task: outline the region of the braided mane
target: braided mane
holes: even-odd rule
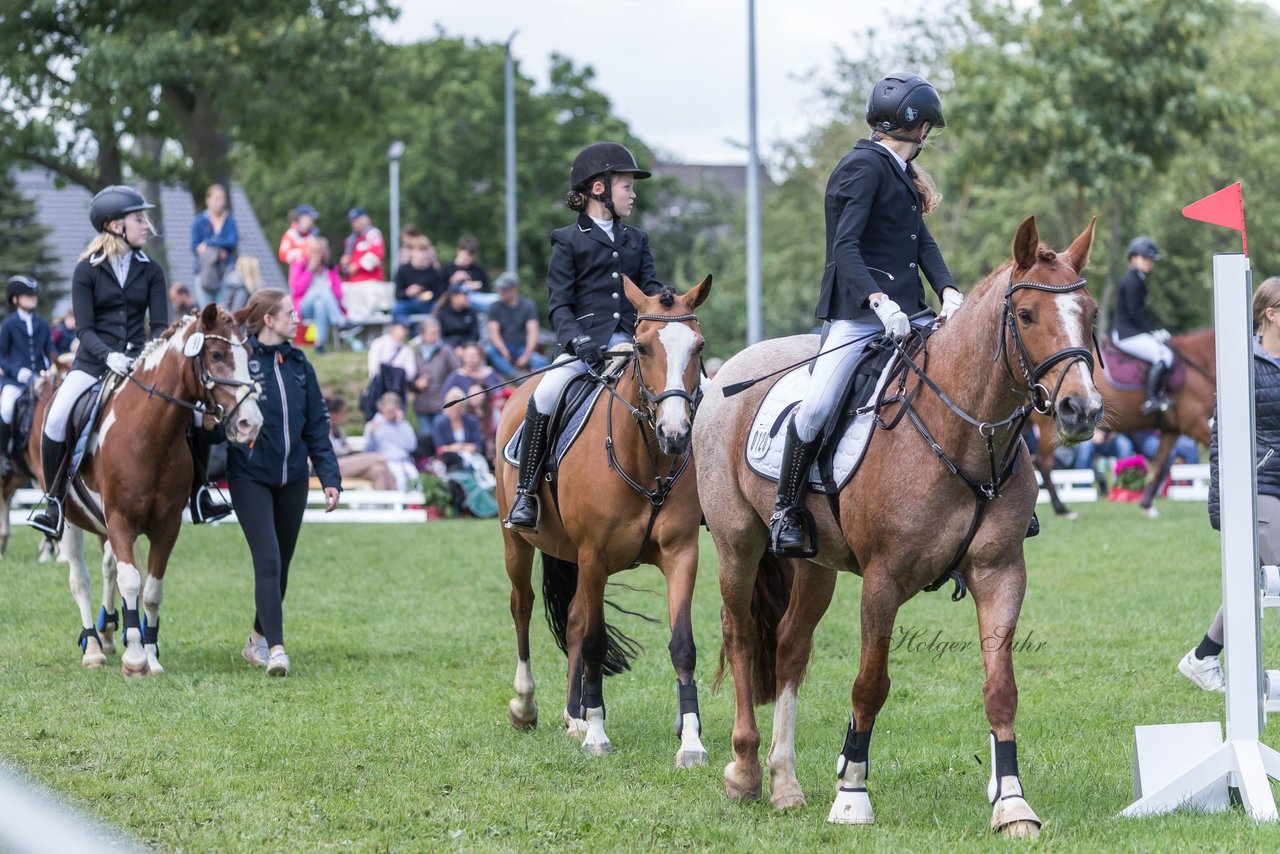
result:
[[[173,336],[196,320],[195,315],[186,315],[179,318],[172,323],[159,336],[148,341],[138,356],[140,360],[145,358],[168,343]]]

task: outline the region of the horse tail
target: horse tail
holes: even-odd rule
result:
[[[567,654],[567,634],[570,604],[577,591],[579,566],[573,562],[562,560],[543,552],[543,598],[547,621],[558,647]],[[602,672],[607,676],[614,675],[630,670],[632,661],[640,652],[642,648],[637,642],[610,623],[605,622],[607,645]]]
[[[763,705],[773,702],[776,697],[776,663],[779,625],[789,605],[794,569],[792,561],[782,560],[766,551],[758,565],[751,602],[751,613],[755,634],[755,652],[751,677],[753,697],[756,705]],[[718,690],[725,676],[727,661],[725,650],[722,645],[719,664],[713,683],[713,690]]]

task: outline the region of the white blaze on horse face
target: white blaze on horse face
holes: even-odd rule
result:
[[[1083,323],[1083,297],[1079,294],[1059,294],[1054,298],[1058,308],[1063,328],[1067,333],[1069,347],[1089,349],[1088,336]],[[1081,385],[1085,394],[1091,396],[1096,393],[1091,372],[1085,362],[1078,360],[1072,364],[1071,370],[1078,371]]]
[[[247,433],[238,437],[240,441],[246,443],[255,439],[263,423],[263,418],[260,410],[255,400],[245,400],[241,405],[237,413],[237,421],[242,419],[247,420],[249,429]],[[248,367],[248,353],[245,345],[232,345],[231,351],[233,356],[234,376],[236,381],[246,384],[238,388],[236,392],[237,396],[243,395],[248,392],[248,383],[253,382]],[[230,425],[232,429],[236,429],[236,425]]]
[[[659,338],[666,352],[667,365],[666,390],[684,390],[684,375],[691,359],[697,336],[691,328],[681,323],[667,323],[659,331]],[[658,425],[660,432],[675,434],[688,424],[687,401],[678,397],[670,397],[660,404],[658,414]]]

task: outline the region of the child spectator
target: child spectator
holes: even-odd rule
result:
[[[430,313],[439,297],[443,295],[445,288],[444,278],[438,265],[433,262],[434,254],[430,240],[422,233],[408,235],[406,247],[408,260],[399,267],[394,276],[396,304],[392,314],[407,321],[410,315]]]
[[[447,289],[447,299],[437,304],[435,313],[440,325],[443,339],[451,346],[458,349],[470,343],[478,343],[480,336],[478,315],[469,303],[465,288],[460,284],[452,284]]]
[[[395,481],[396,488],[403,491],[418,478],[418,472],[412,456],[417,447],[418,442],[416,434],[405,418],[400,396],[391,391],[382,395],[378,402],[378,412],[365,428],[365,452],[381,452]]]
[[[279,262],[290,266],[306,262],[308,255],[308,240],[316,231],[317,210],[309,204],[300,204],[291,213],[291,224],[282,237],[278,249]]]

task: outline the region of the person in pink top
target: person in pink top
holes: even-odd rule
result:
[[[331,327],[346,328],[346,319],[342,304],[343,293],[341,281],[336,270],[331,266],[329,244],[324,237],[311,237],[308,242],[308,254],[305,262],[294,264],[290,270],[290,286],[295,310],[300,318],[314,322],[316,326],[316,353],[323,353]]]
[[[351,233],[344,242],[344,251],[339,264],[340,271],[345,281],[353,283],[369,281],[380,282],[387,281],[384,273],[385,243],[380,231],[374,227],[368,213],[362,208],[353,208],[347,216],[351,226]]]

